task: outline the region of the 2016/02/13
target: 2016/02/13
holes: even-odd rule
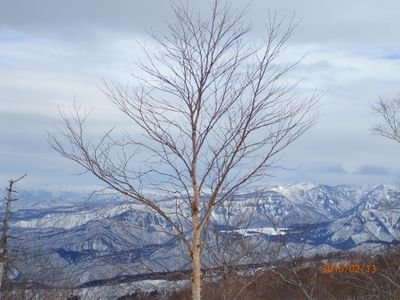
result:
[[[361,273],[363,272],[374,273],[378,270],[376,265],[374,264],[326,264],[322,266],[322,272],[325,273],[334,273],[332,272],[339,273],[347,273],[345,272],[354,273]]]

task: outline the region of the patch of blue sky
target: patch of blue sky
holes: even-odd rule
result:
[[[0,31],[0,43],[29,43],[33,41],[33,39],[28,35],[18,31],[12,30],[3,29],[1,30]]]
[[[382,53],[385,53],[385,49],[383,49],[380,47],[375,47],[359,45],[358,46],[354,46],[347,48],[348,54],[349,52],[352,56],[359,57],[363,57],[368,59],[374,59],[382,56]]]
[[[324,56],[331,56],[333,55],[342,58],[358,58],[369,59],[373,60],[379,58],[383,56],[385,52],[385,50],[379,47],[374,47],[358,44],[349,44],[347,45],[341,45],[333,46],[329,45],[327,46],[321,46],[316,47],[310,51],[310,55],[314,55],[316,54]]]
[[[325,47],[320,48],[312,52],[316,53],[337,54],[342,56],[359,57],[375,60],[375,59],[394,60],[400,60],[400,49],[393,49],[393,47],[375,47],[359,45],[346,45],[348,46]]]
[[[385,55],[381,58],[388,60],[400,60],[400,51],[398,52],[393,52]]]
[[[21,57],[21,52],[25,52],[34,42],[32,38],[27,35],[17,31],[2,29],[4,30],[0,30],[0,65],[14,65],[18,62],[20,55]],[[20,50],[24,48],[24,51]]]
[[[15,60],[5,57],[0,56],[0,66],[9,66],[7,67],[15,65],[16,61],[17,60]]]

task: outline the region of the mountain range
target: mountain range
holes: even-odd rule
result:
[[[19,200],[15,202],[12,217],[11,235],[19,239],[12,239],[12,248],[16,257],[12,264],[11,279],[17,281],[32,280],[43,281],[55,285],[67,282],[72,286],[98,286],[116,278],[121,282],[137,276],[158,272],[176,271],[190,269],[190,261],[182,244],[169,224],[162,218],[141,204],[114,194],[65,191],[54,192],[39,190],[23,190],[18,193]],[[204,265],[215,267],[226,261],[227,253],[233,253],[230,257],[237,264],[271,261],[272,257],[269,252],[271,245],[285,243],[285,250],[275,254],[274,259],[284,259],[300,249],[298,255],[307,256],[342,251],[379,251],[400,241],[400,201],[397,188],[385,185],[354,186],[350,185],[329,186],[313,183],[259,187],[239,193],[215,209],[205,234],[207,243],[204,249]],[[176,222],[176,199],[159,194],[155,200]],[[255,255],[243,255],[245,245],[251,245]],[[190,225],[180,218],[182,226],[190,238]],[[190,211],[182,205],[181,214],[190,216]]]

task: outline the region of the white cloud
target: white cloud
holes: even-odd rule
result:
[[[89,13],[78,9],[84,6],[80,1],[65,2],[59,8],[54,1],[43,1],[40,9],[30,2],[20,6],[20,1],[10,1],[0,11],[0,152],[1,177],[8,178],[14,167],[19,171],[25,168],[35,171],[38,183],[44,180],[49,169],[39,165],[32,156],[53,160],[53,167],[69,165],[50,150],[46,142],[46,130],[54,128],[57,123],[57,111],[59,106],[68,111],[75,99],[89,108],[96,108],[91,125],[93,132],[99,132],[116,124],[128,127],[127,120],[114,110],[99,89],[102,79],[129,80],[128,71],[135,71],[133,63],[143,54],[134,39],[144,40],[142,29],[152,27],[156,30],[165,30],[163,18],[172,17],[166,3],[157,1],[98,1]],[[324,3],[315,1],[278,1],[268,2],[256,0],[248,13],[255,26],[254,36],[258,38],[268,8],[278,9],[281,15],[295,10],[297,17],[304,19],[289,44],[284,58],[291,61],[308,54],[292,75],[292,79],[303,79],[298,91],[302,96],[315,88],[326,92],[321,102],[321,119],[317,126],[289,148],[282,162],[287,167],[302,166],[296,171],[279,173],[281,180],[323,180],[328,183],[372,181],[393,181],[395,171],[371,176],[356,173],[367,166],[397,169],[393,165],[397,163],[400,146],[370,134],[368,130],[375,120],[370,113],[370,104],[380,96],[392,97],[399,93],[400,79],[400,41],[394,28],[400,28],[400,18],[396,15],[400,5],[397,1],[333,1]],[[61,172],[51,178],[55,181],[71,180]],[[338,176],[338,170],[328,166],[340,166],[348,173]],[[313,169],[314,165],[322,165],[321,170]],[[58,14],[61,10],[65,10],[65,14]]]

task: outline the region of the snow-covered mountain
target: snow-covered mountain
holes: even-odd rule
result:
[[[14,279],[48,277],[55,281],[69,279],[73,285],[96,284],[100,279],[119,278],[156,271],[161,272],[189,268],[189,261],[184,248],[175,235],[172,226],[154,212],[141,205],[115,195],[103,195],[71,192],[21,191],[13,213],[12,235],[19,237],[13,243],[19,250],[13,273]],[[224,238],[230,235],[243,240],[259,238],[261,251],[271,243],[278,242],[278,236],[284,236],[289,245],[305,244],[309,255],[333,251],[369,248],[372,244],[378,247],[400,241],[400,199],[396,199],[396,188],[384,185],[374,186],[354,186],[346,185],[332,186],[304,183],[284,186],[274,186],[240,193],[231,200],[216,208],[212,216],[212,221],[208,228],[211,238],[210,243],[216,242],[217,236]],[[176,216],[176,200],[161,195],[156,200],[174,221],[190,233],[190,225],[181,217]],[[181,215],[190,216],[190,210],[182,204],[179,211]],[[57,271],[43,275],[43,267]]]

